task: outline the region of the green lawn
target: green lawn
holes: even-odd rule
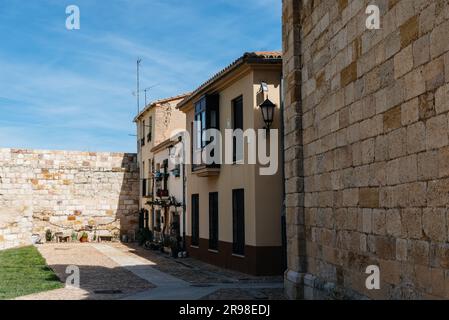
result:
[[[46,291],[63,287],[63,285],[55,274],[46,264],[45,260],[34,246],[0,251],[0,299],[10,299],[21,296],[39,292]]]

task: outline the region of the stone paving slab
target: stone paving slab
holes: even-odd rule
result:
[[[214,266],[192,258],[175,259],[166,254],[155,251],[145,249],[135,244],[110,243],[112,244],[108,244],[122,251],[133,254],[140,257],[153,262],[153,268],[163,272],[167,273],[191,283],[198,284],[209,284],[214,283],[218,284],[245,283],[283,283],[283,276],[278,276],[258,277]]]
[[[218,299],[245,300],[284,299],[282,279],[277,277],[254,277],[212,266],[193,259],[173,259],[167,255],[146,250],[135,245],[115,243],[102,244],[92,243],[88,244],[56,244],[37,246],[49,265],[64,282],[66,278],[65,270],[68,265],[79,265],[81,272],[81,289],[59,289],[19,298],[27,300],[79,300],[83,299],[102,300],[120,299],[129,300],[177,300]],[[120,290],[120,294],[108,294],[94,293],[99,290]]]
[[[80,269],[80,289],[70,289],[66,288],[30,295],[18,299],[33,300],[78,300],[82,299],[99,300],[119,299],[131,294],[134,294],[141,291],[147,291],[155,287],[151,282],[145,281],[103,254],[96,249],[93,244],[47,244],[36,247],[46,260],[49,266],[64,283],[67,277],[66,270],[67,266],[76,264]],[[109,294],[97,293],[100,292],[109,292]]]

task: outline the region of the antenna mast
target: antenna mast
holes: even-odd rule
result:
[[[137,114],[141,113],[140,112],[140,65],[143,59],[139,58],[137,60],[137,95]]]

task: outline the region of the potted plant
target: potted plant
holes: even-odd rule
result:
[[[170,240],[171,257],[176,258],[178,257],[179,249],[179,245],[177,240],[176,237],[172,237]]]
[[[163,179],[163,173],[159,172],[155,172],[154,175],[155,180],[158,181],[162,181]]]
[[[157,192],[157,197],[162,198],[168,197],[169,195],[168,190],[159,189]]]
[[[47,229],[45,234],[46,242],[51,242],[53,238],[53,237],[52,233],[50,229]]]
[[[88,241],[88,236],[87,232],[83,232],[81,236],[80,241],[82,243],[87,243]]]
[[[78,237],[78,235],[74,230],[71,235],[71,239],[72,241],[76,241]]]
[[[171,248],[171,241],[169,237],[164,237],[163,242],[161,248],[161,252],[168,252],[166,253],[170,252]]]

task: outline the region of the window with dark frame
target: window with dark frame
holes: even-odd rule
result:
[[[232,120],[233,130],[237,130],[238,129],[243,130],[243,96],[241,96],[232,101]],[[243,147],[244,145],[242,140],[242,143],[238,146],[237,145],[237,137],[233,136],[233,160],[234,164],[235,162],[243,160]],[[237,147],[239,147],[240,150],[237,150]]]
[[[143,161],[142,164],[142,178],[143,176],[142,183],[142,197],[145,197],[147,194],[147,180],[143,177],[145,177],[145,161]]]
[[[195,116],[194,118],[195,124],[192,128],[192,132],[194,144],[194,151],[202,151],[207,145],[213,141],[213,138],[206,138],[206,130],[211,129],[215,129],[219,130],[219,94],[209,94],[204,96],[200,100],[195,103]],[[194,170],[196,168],[195,161],[193,166]],[[202,158],[198,158],[199,161]],[[211,156],[213,157],[213,153]]]
[[[191,221],[191,235],[192,233],[191,241],[191,245],[195,246],[199,246],[199,195],[197,194],[192,194]]]
[[[245,255],[245,225],[244,202],[244,189],[236,189],[232,191],[233,218],[233,254],[241,255]]]
[[[143,120],[142,123],[142,132],[141,145],[144,146],[145,144],[145,129],[146,123],[145,125],[145,120]]]
[[[214,250],[218,250],[219,234],[218,200],[218,192],[211,192],[213,193],[209,193],[209,249]]]
[[[153,124],[153,119],[151,116],[149,119],[149,131],[147,137],[147,141],[150,142],[151,142],[152,138]]]

